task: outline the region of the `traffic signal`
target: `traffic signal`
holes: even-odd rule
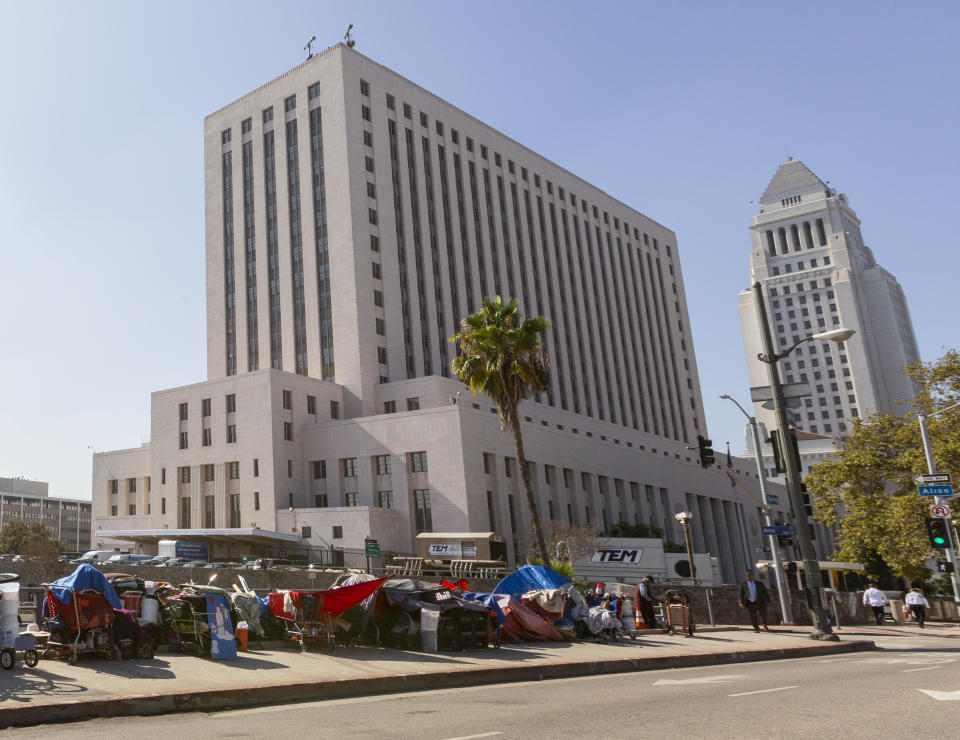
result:
[[[944,549],[951,546],[951,542],[949,534],[949,529],[947,520],[941,518],[927,517],[925,521],[927,533],[931,547],[935,549]]]
[[[698,443],[698,452],[701,466],[704,468],[709,468],[715,464],[715,456],[714,451],[711,446],[712,444],[712,440],[706,438],[702,435],[698,435],[697,439]]]

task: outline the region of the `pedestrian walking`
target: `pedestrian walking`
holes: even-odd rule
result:
[[[884,607],[889,604],[889,600],[883,591],[879,590],[874,583],[869,583],[863,595],[863,602],[864,606],[870,606],[873,610],[877,625],[882,625],[884,618]]]
[[[637,590],[637,603],[636,607],[640,613],[647,629],[653,629],[657,627],[657,622],[653,605],[662,603],[660,599],[654,596],[650,587],[654,580],[652,576],[648,575],[638,583]]]
[[[739,603],[741,607],[747,609],[755,632],[760,632],[760,623],[762,623],[764,631],[770,632],[766,620],[766,607],[770,600],[769,592],[764,583],[756,581],[752,570],[747,570],[745,574],[745,581],[740,585],[739,596]]]
[[[906,603],[917,621],[920,628],[923,629],[925,624],[926,610],[930,608],[930,605],[919,587],[914,587],[906,594]]]

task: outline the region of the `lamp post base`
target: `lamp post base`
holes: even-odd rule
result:
[[[839,637],[835,633],[820,630],[816,630],[808,635],[809,639],[824,641],[839,641]]]

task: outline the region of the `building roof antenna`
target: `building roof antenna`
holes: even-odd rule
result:
[[[355,41],[350,38],[352,27],[353,29],[353,24],[350,23],[344,36],[344,40],[346,41],[346,45],[350,48],[353,48],[355,45]]]
[[[312,43],[316,40],[316,36],[314,34],[308,41],[304,48],[307,53],[307,59],[309,59],[313,56],[311,46],[312,48]]]

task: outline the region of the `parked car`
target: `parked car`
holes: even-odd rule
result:
[[[183,568],[205,568],[208,564],[203,562],[197,561],[187,561],[179,565]]]
[[[186,558],[180,557],[174,557],[170,558],[163,563],[163,566],[168,567],[181,567],[186,564],[194,562]]]
[[[144,565],[168,565],[172,563],[168,562],[175,559],[168,556],[159,555],[155,556],[144,562]]]
[[[213,563],[208,563],[202,566],[206,569],[214,569],[227,568],[229,564],[220,562],[211,562]]]

